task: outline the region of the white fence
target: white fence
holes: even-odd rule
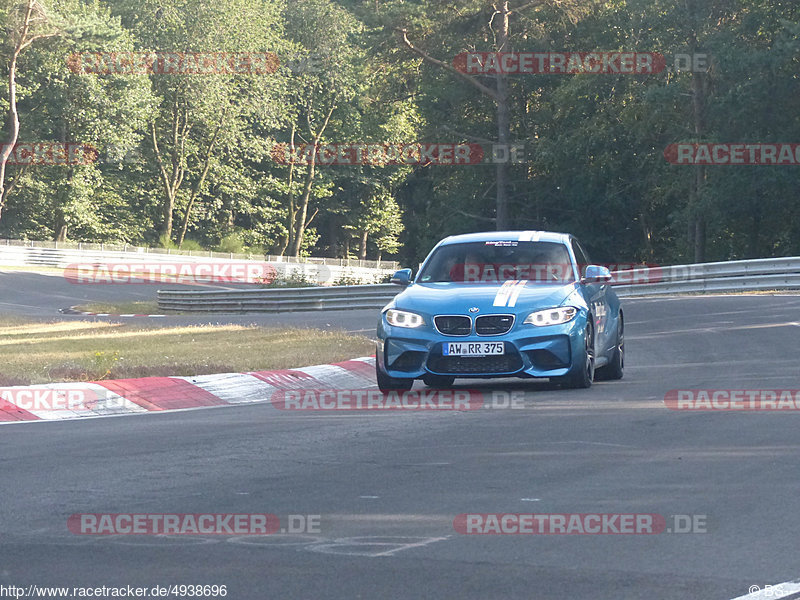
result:
[[[155,262],[196,263],[247,262],[272,265],[278,276],[302,275],[321,285],[329,285],[341,279],[366,284],[372,284],[393,273],[398,267],[397,262],[320,258],[302,258],[271,256],[261,257],[253,255],[204,251],[182,251],[167,249],[155,249],[124,245],[42,242],[11,240],[0,240],[0,266],[28,266],[47,267],[63,269],[71,265],[102,265],[126,263],[150,263]]]

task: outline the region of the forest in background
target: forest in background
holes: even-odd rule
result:
[[[800,166],[670,165],[663,152],[672,143],[800,143],[800,4],[793,0],[461,0],[0,0],[0,21],[4,29],[0,112],[5,118],[2,141],[85,144],[97,150],[96,161],[71,165],[7,164],[0,176],[0,238],[103,242],[274,254],[389,259],[416,266],[435,242],[446,235],[498,228],[568,231],[579,237],[596,261],[670,264],[800,254]],[[417,143],[524,146],[524,161],[459,165],[287,164],[275,159],[275,145]],[[633,51],[663,54],[667,68],[655,74],[466,75],[451,66],[460,52],[588,52]],[[72,55],[147,52],[275,53],[281,65],[271,74],[85,74],[70,67]],[[681,56],[705,56],[702,68],[674,68]]]

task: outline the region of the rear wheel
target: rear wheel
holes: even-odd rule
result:
[[[444,389],[451,388],[454,383],[455,378],[456,377],[430,374],[425,374],[422,379],[426,386],[436,389]]]
[[[559,379],[559,383],[566,388],[581,389],[590,388],[594,380],[595,366],[594,342],[593,327],[591,321],[587,325],[585,333],[585,342],[583,351],[578,353],[574,358],[572,368],[568,374]]]
[[[618,380],[623,378],[624,370],[624,323],[622,314],[620,314],[617,338],[617,342],[609,364],[601,368],[597,369],[596,376],[597,379],[612,380]]]
[[[382,371],[378,365],[376,359],[376,378],[379,389],[383,392],[396,391],[407,391],[412,389],[414,381],[414,379],[408,378],[392,378]]]

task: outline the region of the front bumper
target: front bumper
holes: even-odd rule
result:
[[[378,343],[376,358],[379,368],[392,378],[420,378],[427,374],[477,378],[506,377],[556,377],[566,375],[572,365],[572,357],[580,354],[584,347],[586,320],[582,313],[568,323],[543,327],[516,323],[508,333],[496,336],[445,336],[428,327],[413,329],[389,326],[382,317],[378,327]],[[497,356],[473,357],[443,356],[442,347],[446,342],[483,342],[488,341],[504,341],[506,354]]]

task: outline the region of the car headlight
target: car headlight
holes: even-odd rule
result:
[[[578,314],[578,308],[567,306],[537,311],[529,314],[524,321],[525,324],[531,324],[537,326],[546,326],[566,323],[573,319]]]
[[[423,325],[425,321],[421,315],[411,312],[393,309],[389,309],[385,314],[386,320],[390,325],[395,326],[409,328],[415,328]]]

